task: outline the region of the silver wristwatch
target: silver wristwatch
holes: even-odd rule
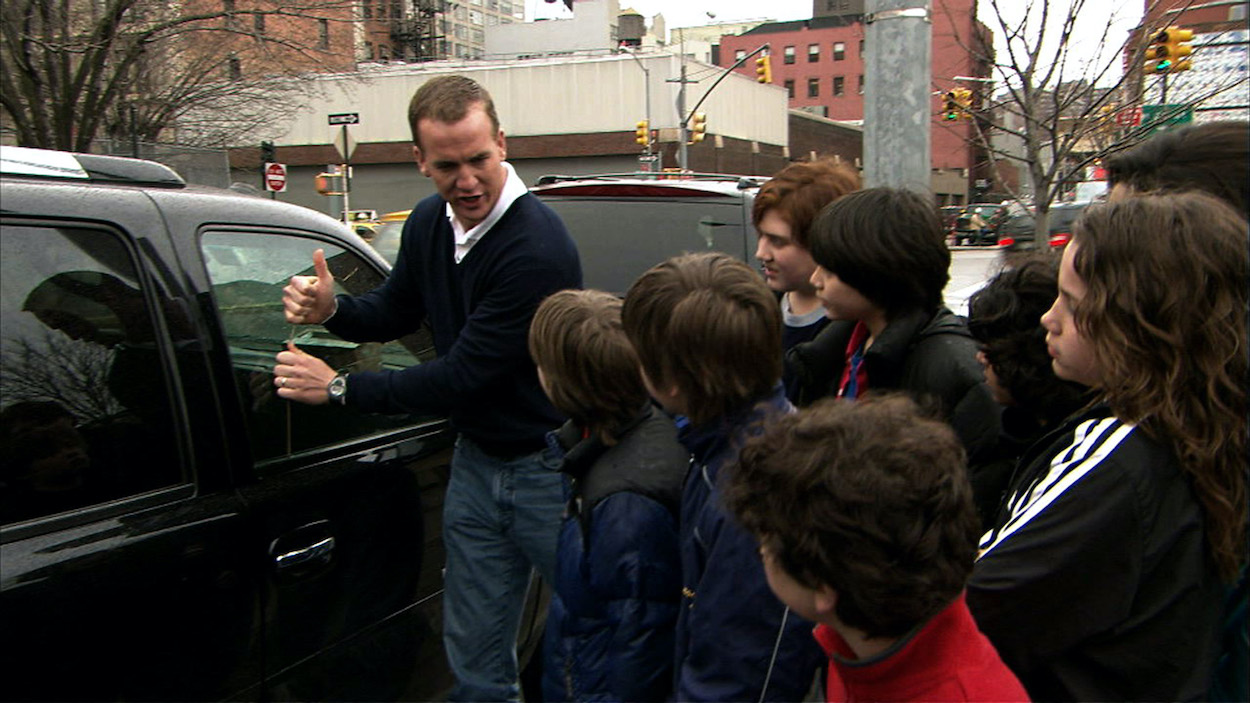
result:
[[[344,406],[346,402],[347,382],[347,374],[341,374],[334,377],[327,386],[327,392],[330,401]]]

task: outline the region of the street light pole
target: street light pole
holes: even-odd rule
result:
[[[645,148],[645,154],[649,157],[652,153],[652,145],[650,135],[650,131],[652,127],[651,118],[650,85],[649,70],[641,60],[632,52],[627,50],[623,52],[628,55],[638,64],[644,75],[645,115],[644,119],[646,120],[648,132]]]

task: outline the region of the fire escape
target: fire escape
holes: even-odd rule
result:
[[[390,19],[390,32],[391,40],[398,51],[402,50],[403,55],[415,61],[430,61],[445,58],[444,36],[439,32],[437,16],[446,12],[446,0],[412,0],[406,17]]]

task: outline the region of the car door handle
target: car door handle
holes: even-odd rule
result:
[[[324,565],[330,562],[336,539],[332,536],[328,536],[306,547],[289,551],[279,554],[275,558],[276,567],[280,570],[312,566]]]

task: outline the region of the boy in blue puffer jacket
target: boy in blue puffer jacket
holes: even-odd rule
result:
[[[552,295],[539,306],[529,331],[529,348],[548,398],[571,419],[547,439],[552,448],[562,453],[568,505],[558,541],[555,580],[544,643],[543,690],[545,701],[664,701],[672,686],[673,641],[681,588],[677,519],[682,486],[690,456],[677,440],[674,423],[650,403],[640,375],[638,359],[620,324],[621,300],[600,290],[565,290]]]
[[[622,322],[639,357],[648,391],[668,412],[685,417],[678,438],[692,453],[692,465],[683,489],[681,512],[682,605],[677,626],[673,699],[677,701],[797,701],[805,698],[825,657],[810,634],[814,624],[788,611],[770,590],[757,553],[757,542],[725,509],[721,486],[733,470],[742,441],[793,409],[782,390],[781,311],[761,275],[727,254],[708,253],[677,256],[646,271],[627,292],[622,311]]]

